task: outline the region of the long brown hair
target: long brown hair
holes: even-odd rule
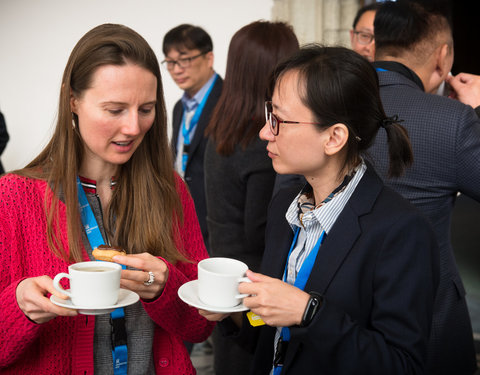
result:
[[[45,180],[52,190],[46,189],[45,206],[47,214],[47,238],[50,249],[59,257],[73,261],[82,261],[81,227],[76,180],[83,155],[83,142],[77,129],[72,126],[72,121],[77,121],[70,108],[70,95],[81,96],[84,91],[90,88],[94,74],[99,67],[106,65],[122,66],[128,62],[136,64],[151,72],[157,79],[155,118],[152,126],[129,161],[120,166],[112,196],[105,219],[105,227],[113,245],[122,247],[129,253],[148,252],[172,262],[186,259],[176,248],[174,235],[178,233],[178,223],[183,220],[182,206],[176,190],[172,159],[168,144],[166,113],[159,65],[155,54],[143,37],[125,25],[105,24],[96,27],[83,36],[74,48],[69,58],[63,75],[56,128],[48,145],[26,168],[15,173],[29,177]],[[58,218],[60,191],[64,197],[67,211],[68,242],[69,252],[61,246]]]
[[[206,135],[210,136],[216,144],[216,151],[222,155],[230,155],[234,150],[235,146],[239,144],[244,148],[256,137],[265,123],[264,103],[266,98],[266,91],[269,81],[270,73],[279,61],[289,56],[299,48],[299,44],[291,26],[281,22],[257,21],[243,27],[234,34],[230,43],[228,55],[226,73],[221,95],[213,112],[212,117],[206,130]]]

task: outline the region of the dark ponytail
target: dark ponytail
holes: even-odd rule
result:
[[[388,144],[390,164],[389,163],[388,177],[396,177],[401,176],[404,172],[406,167],[409,167],[413,162],[413,154],[407,130],[399,123],[404,120],[399,120],[398,116],[396,115],[391,117],[387,117],[382,120],[381,125],[386,131]]]

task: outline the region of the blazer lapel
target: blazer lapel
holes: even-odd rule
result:
[[[347,256],[354,246],[355,242],[362,233],[359,221],[361,216],[371,211],[379,193],[383,186],[380,179],[373,170],[373,167],[367,162],[367,169],[365,173],[351,197],[330,231],[319,250],[311,275],[305,287],[305,292],[314,291],[325,294],[331,281]]]
[[[361,233],[357,215],[352,211],[350,207],[346,206],[329,233],[326,237],[322,245],[319,250],[313,269],[305,287],[305,292],[314,291],[324,294],[337,271],[341,266],[344,260],[348,255],[357,239]]]
[[[205,137],[204,133],[206,128],[208,124],[213,110],[217,102],[221,92],[222,82],[221,77],[218,76],[211,91],[200,116],[193,138],[190,143],[189,154],[193,155],[201,142]],[[187,166],[191,159],[188,159]]]

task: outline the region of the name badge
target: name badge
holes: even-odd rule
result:
[[[251,325],[251,326],[255,327],[265,325],[265,323],[261,318],[260,316],[253,313],[254,312],[249,311],[246,315]]]

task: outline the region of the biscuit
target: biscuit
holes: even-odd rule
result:
[[[126,253],[123,249],[109,246],[105,245],[100,245],[93,250],[92,254],[95,259],[105,261],[113,262],[113,257],[117,255],[126,255]]]

